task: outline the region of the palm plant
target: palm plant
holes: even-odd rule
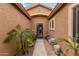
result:
[[[60,44],[57,43],[62,42],[66,39],[60,38],[55,38],[53,42],[54,43],[56,44],[53,45],[53,49],[56,55],[59,56],[63,56],[61,55],[65,56],[67,55],[63,52]]]
[[[17,25],[15,29],[12,29],[9,33],[8,31],[8,36],[6,37],[4,41],[5,43],[9,43],[11,40],[16,39],[16,51],[17,53],[15,54],[18,54],[21,50],[23,55],[24,54],[26,53],[25,49],[28,47],[33,45],[33,40],[34,42],[35,34],[31,31],[33,30],[28,29],[22,30],[20,25]]]
[[[27,54],[29,54],[29,47],[30,47],[34,45],[35,34],[33,33],[31,29],[25,29],[23,34],[24,44],[25,46],[23,47],[27,47],[26,52],[27,50]],[[26,44],[28,45],[25,45]]]
[[[73,49],[75,53],[74,52],[75,56],[79,55],[78,53],[79,49],[79,43],[77,43],[76,39],[71,37],[67,38],[69,39],[59,39],[59,41],[64,41],[68,43],[70,47],[71,48],[69,48],[65,51],[67,52],[71,49]]]

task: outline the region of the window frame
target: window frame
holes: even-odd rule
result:
[[[75,3],[77,4],[71,4],[68,8],[68,35],[69,37],[73,37],[73,8],[79,4],[79,3]]]
[[[74,28],[74,25],[75,25],[75,29],[73,29],[73,36],[79,44],[79,17],[78,16],[79,16],[79,5],[76,6],[73,8],[73,21],[75,20],[75,23],[73,22],[73,28]],[[74,30],[76,31],[74,32]],[[74,14],[75,13],[75,15]],[[74,9],[75,9],[75,10]],[[75,16],[75,17],[74,16]]]
[[[49,21],[49,30],[55,30],[55,18],[50,19],[50,21]],[[52,22],[52,21],[54,21]],[[52,26],[52,25],[54,25]],[[53,24],[52,23],[53,23]]]

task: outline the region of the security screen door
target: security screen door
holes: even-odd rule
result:
[[[43,24],[37,24],[37,38],[43,38]]]

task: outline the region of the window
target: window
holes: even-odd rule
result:
[[[53,29],[54,27],[54,21],[52,19],[51,23],[52,22],[51,26],[52,26]]]
[[[54,18],[50,20],[49,23],[49,30],[55,30],[55,19]]]
[[[77,7],[73,8],[73,38],[74,36],[77,41],[78,43],[79,41],[79,6],[75,6]]]

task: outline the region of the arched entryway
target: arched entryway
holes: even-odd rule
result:
[[[42,14],[42,16],[40,15],[38,16],[33,16],[31,20],[31,23],[32,29],[35,33],[38,39],[39,38],[44,38],[48,33],[48,21],[47,16],[43,16]]]
[[[27,12],[30,14],[31,18],[31,26],[33,31],[34,31],[38,38],[42,38],[46,36],[48,33],[48,18],[52,10],[52,9],[41,4],[37,4],[37,5],[31,7],[27,9]]]

